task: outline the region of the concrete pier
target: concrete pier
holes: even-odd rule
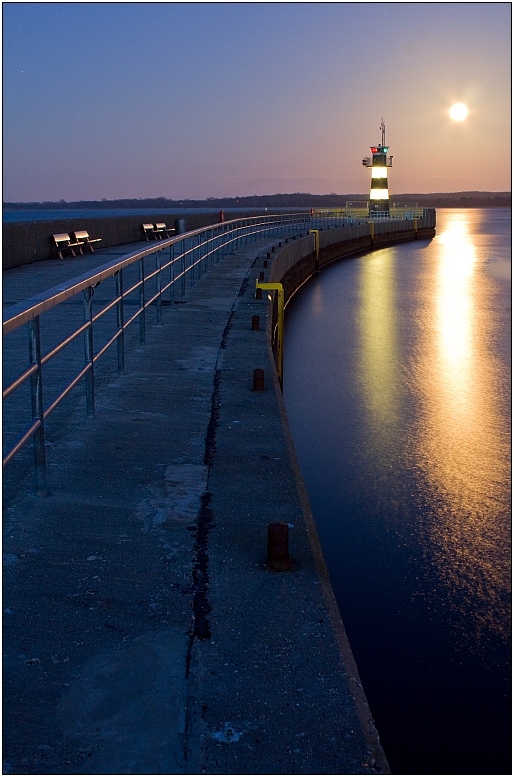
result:
[[[255,283],[277,238],[242,248],[221,262],[164,311],[163,325],[148,327],[146,345],[128,351],[126,375],[106,373],[99,377],[95,419],[86,419],[79,395],[66,418],[58,416],[48,435],[49,496],[34,497],[32,472],[11,488],[5,512],[4,567],[4,773],[33,774],[205,773],[210,774],[381,774],[389,772],[332,591],[291,439],[272,359],[267,299],[255,300]],[[288,522],[293,570],[275,573],[266,567],[267,525],[273,522]],[[305,277],[313,260],[313,236],[284,248],[264,271],[267,279],[278,273],[279,261],[290,278],[301,260]],[[35,264],[5,273],[4,296],[10,305],[16,300],[26,272],[25,288],[36,289]],[[107,262],[101,253],[56,264],[56,282],[84,272],[84,262]],[[253,391],[253,370],[264,370],[264,391]],[[329,238],[321,249],[332,260]],[[45,286],[53,267],[45,261]],[[254,315],[260,316],[260,329],[251,328]]]

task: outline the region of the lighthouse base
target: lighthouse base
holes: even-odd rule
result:
[[[369,210],[370,214],[377,211],[384,212],[389,212],[389,200],[369,200]]]

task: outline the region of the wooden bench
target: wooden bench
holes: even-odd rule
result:
[[[80,247],[81,243],[76,242],[71,244],[71,239],[68,233],[59,233],[52,236],[53,240],[59,256],[63,260],[62,251],[69,249],[74,257],[76,255],[73,249],[78,247],[81,254],[82,252]]]
[[[74,232],[74,237],[80,246],[85,245],[89,247],[92,253],[94,251],[92,243],[100,242],[102,238],[90,239],[88,231],[82,230]],[[82,248],[79,248],[81,254],[82,252]]]
[[[175,228],[167,228],[165,223],[157,223],[153,226],[155,226],[155,232],[158,233],[163,233],[162,236],[163,238],[171,236],[171,234],[175,232]]]

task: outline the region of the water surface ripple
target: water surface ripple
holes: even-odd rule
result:
[[[334,588],[372,711],[394,774],[510,774],[510,372],[511,366],[510,211],[506,209],[438,210],[436,238],[378,250],[334,264],[304,286],[288,305],[286,319],[284,398],[297,451]]]

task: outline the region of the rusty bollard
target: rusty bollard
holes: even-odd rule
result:
[[[281,247],[282,245],[282,244],[280,241],[278,244],[279,249]]]
[[[270,260],[270,254],[271,253],[267,252],[267,260]]]
[[[293,565],[289,555],[288,541],[289,539],[289,525],[285,522],[273,522],[268,525],[267,552],[267,568],[273,571],[287,571],[292,569]]]
[[[253,391],[258,392],[264,392],[264,371],[258,368],[254,369],[253,376]]]
[[[259,331],[260,327],[260,319],[259,315],[253,315],[252,318],[252,331]]]
[[[255,299],[259,299],[258,300],[262,299],[262,289],[260,288],[256,288],[255,297]]]
[[[275,252],[275,246],[273,246],[271,250],[271,252]]]
[[[263,271],[260,271],[259,276],[259,281],[264,281],[264,275],[265,275]]]
[[[263,267],[266,268],[268,267],[268,262],[269,261],[265,260],[263,262]]]

